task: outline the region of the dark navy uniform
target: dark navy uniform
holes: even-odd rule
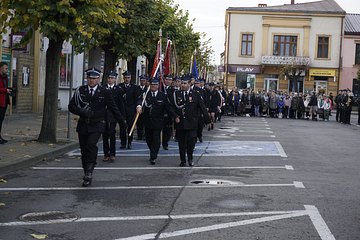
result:
[[[158,91],[149,91],[146,96],[143,107],[143,116],[145,120],[145,128],[146,140],[148,147],[150,151],[150,159],[151,164],[155,164],[159,150],[160,146],[160,135],[165,126],[165,115],[171,118],[177,117],[170,103],[166,94],[157,90]],[[159,84],[158,80],[152,80],[152,84]],[[138,102],[138,106],[142,104],[142,99]]]
[[[180,166],[186,166],[186,153],[188,158],[188,162],[190,166],[193,166],[193,153],[196,141],[197,136],[198,122],[200,114],[203,114],[205,124],[209,123],[209,119],[205,105],[202,99],[200,94],[196,91],[190,89],[187,91],[174,91],[174,100],[175,110],[176,114],[180,116],[180,123],[175,123],[175,127],[178,140],[179,149],[181,164],[180,162]]]
[[[126,115],[126,120],[128,125],[128,129],[120,128],[121,149],[127,148],[126,147],[126,143],[128,150],[132,148],[131,144],[133,139],[133,134],[129,137],[129,133],[134,122],[136,109],[136,105],[140,94],[140,90],[138,86],[131,83],[127,84],[126,83],[122,83],[119,85],[121,89],[121,94],[124,100],[125,109]],[[123,77],[130,76],[131,76],[131,73],[127,72],[125,72]]]
[[[105,119],[105,130],[102,135],[103,137],[103,145],[104,157],[104,161],[108,161],[109,160],[113,161],[115,160],[116,150],[116,126],[118,121],[117,121],[112,112],[112,111],[107,108],[106,110]],[[125,116],[125,112],[123,99],[120,95],[120,91],[121,91],[120,87],[114,83],[111,87],[108,83],[104,87],[111,92],[113,98],[115,102],[115,103],[120,111],[122,116]],[[116,78],[117,74],[115,72],[111,71],[108,75],[109,78]]]
[[[164,122],[164,127],[162,133],[162,145],[165,150],[169,149],[168,148],[168,143],[170,140],[172,136],[173,132],[173,118],[166,113],[165,115]],[[169,86],[165,86],[164,90],[164,94],[165,93],[169,103],[171,104],[172,97],[175,90],[173,87]]]
[[[139,116],[136,124],[137,128],[137,140],[143,140],[144,136],[145,126],[144,116],[142,114],[140,115]],[[140,93],[139,98],[142,99],[143,94],[147,92],[148,86],[146,86],[146,81],[148,81],[148,77],[143,75],[142,75],[139,77],[140,81],[144,81],[145,79],[145,83],[144,85],[140,85],[139,88]]]
[[[70,112],[80,116],[76,130],[78,133],[79,142],[81,151],[82,166],[85,174],[84,178],[83,186],[87,186],[91,184],[92,178],[92,173],[95,167],[98,153],[97,143],[105,128],[105,117],[106,109],[111,110],[116,120],[125,125],[124,118],[121,114],[114,101],[110,92],[99,85],[89,86],[94,83],[88,83],[89,85],[82,86],[77,89],[69,103],[68,107]],[[100,71],[92,69],[87,71],[88,81],[98,81],[100,76]],[[98,79],[96,80],[90,80],[92,79]]]

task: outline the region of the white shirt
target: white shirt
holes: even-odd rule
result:
[[[93,91],[92,96],[94,94],[98,86],[99,85],[96,85],[92,88],[88,85],[88,89],[89,93],[91,93],[90,89],[93,89]]]

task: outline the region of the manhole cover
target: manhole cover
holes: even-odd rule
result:
[[[192,184],[207,185],[236,185],[243,184],[239,182],[235,182],[226,180],[210,179],[212,180],[195,180],[191,181]]]
[[[47,212],[38,212],[28,213],[20,216],[19,219],[26,222],[39,221],[62,220],[60,219],[75,220],[81,217],[75,213],[70,212],[54,211],[49,211]]]

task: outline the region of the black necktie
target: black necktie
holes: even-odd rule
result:
[[[94,93],[94,89],[92,88],[90,88],[90,94],[92,97]]]
[[[153,92],[152,95],[154,98],[156,97],[155,92]]]

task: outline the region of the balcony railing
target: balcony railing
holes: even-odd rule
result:
[[[306,65],[306,66],[310,65],[310,57],[296,56],[297,57],[289,56],[262,56],[262,58],[261,63],[265,65],[287,65],[291,64],[296,65]]]

